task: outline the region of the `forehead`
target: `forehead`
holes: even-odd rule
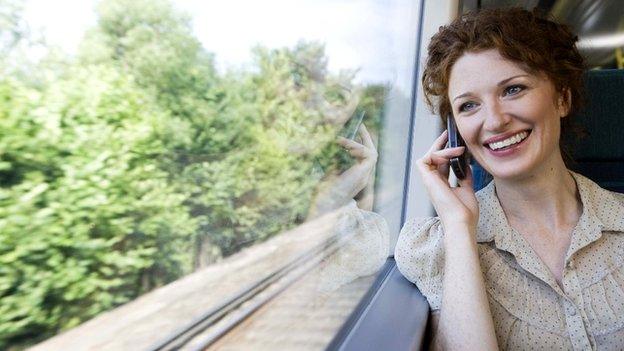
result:
[[[525,70],[519,64],[502,57],[497,50],[493,49],[485,51],[466,53],[459,58],[452,67],[449,80],[449,96],[451,97],[468,92],[475,92],[484,89],[495,87],[501,80],[518,75],[527,74],[533,77],[533,75]]]

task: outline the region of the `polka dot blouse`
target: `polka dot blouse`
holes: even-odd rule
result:
[[[576,181],[583,206],[583,212],[572,234],[571,243],[567,253],[561,288],[557,283],[553,275],[524,238],[509,225],[496,195],[493,182],[476,194],[481,208],[477,232],[478,250],[498,342],[500,349],[569,350],[624,350],[624,195],[608,191],[581,175],[572,173]],[[401,231],[395,252],[395,258],[399,269],[406,278],[417,285],[430,304],[433,313],[439,313],[442,298],[444,265],[443,228],[438,218],[408,219]]]

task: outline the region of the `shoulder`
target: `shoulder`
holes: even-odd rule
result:
[[[420,270],[420,266],[424,264],[428,265],[442,263],[432,261],[431,259],[440,255],[443,249],[443,227],[438,217],[426,217],[422,218],[416,218],[408,220],[401,229],[395,250],[395,259],[400,270],[410,281],[415,282],[416,273],[416,269]]]
[[[395,250],[395,258],[398,269],[407,279],[416,285],[427,299],[433,310],[439,309],[441,302],[442,282],[444,267],[443,227],[438,217],[426,217],[424,218],[414,218],[406,221],[400,233]]]
[[[619,193],[611,191],[609,191],[612,196],[619,202],[620,206],[624,206],[624,193]]]
[[[603,231],[624,232],[624,194],[619,193],[608,190],[601,187],[593,181],[577,173],[571,172],[576,181],[582,203],[584,208],[584,212],[586,211],[592,216],[597,217],[598,221],[602,223]]]
[[[610,198],[601,199],[599,206],[600,208],[596,210],[596,212],[604,225],[603,230],[608,230],[621,233],[624,233],[624,194],[606,190],[606,194],[610,195]]]

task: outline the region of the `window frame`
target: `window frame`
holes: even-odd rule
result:
[[[404,350],[422,349],[426,347],[427,330],[429,313],[429,304],[416,286],[403,277],[396,265],[393,254],[399,232],[390,226],[392,232],[391,245],[391,255],[378,274],[374,284],[370,288],[347,320],[328,346],[326,350],[377,350],[381,349]],[[417,44],[416,48],[412,86],[409,136],[404,188],[401,209],[400,228],[408,218],[434,215],[433,208],[427,197],[425,188],[416,171],[412,166],[442,130],[440,120],[428,110],[422,94],[421,69],[426,59],[426,48],[431,37],[441,25],[449,22],[459,12],[461,4],[456,0],[419,0],[419,21],[415,35]],[[396,118],[401,116],[389,116]]]

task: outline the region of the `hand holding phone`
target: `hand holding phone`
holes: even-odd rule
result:
[[[453,120],[449,115],[447,129],[434,141],[430,148],[416,163],[416,167],[438,216],[446,228],[460,228],[457,226],[467,226],[471,234],[476,233],[476,225],[478,221],[479,207],[471,182],[471,171],[468,165],[466,151]],[[458,178],[458,186],[454,186],[449,180],[449,174],[451,167]]]
[[[458,131],[452,114],[449,114],[447,118],[448,142],[448,148],[463,146],[465,147],[465,143]],[[458,179],[465,179],[467,172],[467,167],[469,167],[467,157],[465,151],[462,155],[450,159],[450,166],[453,172]]]

